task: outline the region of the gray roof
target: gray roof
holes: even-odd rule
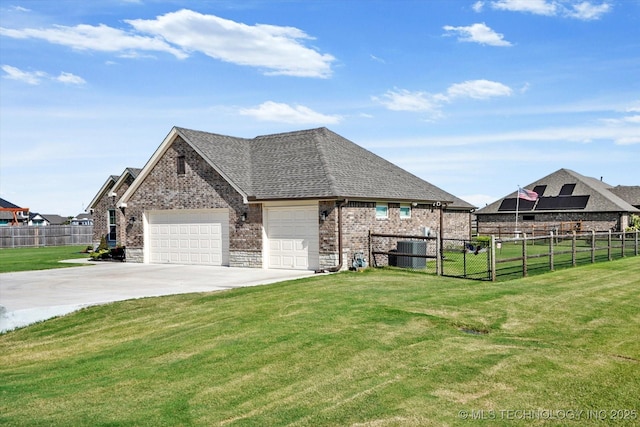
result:
[[[640,207],[640,186],[617,186],[610,188],[610,191],[616,195],[630,204],[636,207]]]
[[[629,203],[614,193],[611,189],[616,188],[598,179],[585,176],[571,170],[563,168],[532,183],[524,187],[531,190],[536,186],[543,185],[547,185],[542,197],[554,197],[559,196],[562,186],[566,184],[576,184],[572,195],[589,196],[588,200],[584,209],[564,210],[564,212],[626,212],[639,213],[640,211]],[[517,191],[514,192],[499,200],[477,211],[476,215],[504,213],[509,211],[499,211],[499,208],[505,199],[516,197]],[[536,207],[534,212],[547,212]]]
[[[227,180],[244,194],[248,200],[319,199],[333,199],[342,198],[379,200],[384,201],[447,202],[454,208],[473,209],[472,205],[423,180],[335,133],[325,128],[321,128],[262,136],[251,139],[239,138],[180,128],[175,128],[178,134],[189,144]]]

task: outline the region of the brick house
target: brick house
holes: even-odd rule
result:
[[[122,196],[140,172],[140,168],[126,168],[121,175],[110,175],[89,204],[86,210],[91,214],[93,221],[93,243],[94,247],[98,246],[102,238],[105,237],[108,245],[112,247],[119,245],[124,245],[126,238],[126,232],[127,222],[121,210],[117,209],[116,204],[120,196]]]
[[[473,206],[394,165],[326,128],[320,128],[245,139],[174,127],[117,203],[126,221],[126,254],[128,262],[203,264],[242,267],[330,270],[346,268],[355,251],[367,251],[369,231],[389,233],[424,235],[425,227],[439,233],[442,223],[445,236],[468,238],[470,234],[470,216]]]
[[[529,234],[542,233],[546,234],[550,231],[563,232],[574,231],[621,231],[628,227],[630,216],[640,214],[640,210],[632,205],[638,197],[637,187],[614,187],[596,178],[587,177],[568,169],[561,169],[530,184],[525,187],[538,193],[538,199],[534,201],[519,199],[518,204],[515,192],[477,211],[476,215],[479,234],[499,234],[497,230],[503,229],[507,234],[515,231],[515,221],[516,207],[518,207],[518,230]]]

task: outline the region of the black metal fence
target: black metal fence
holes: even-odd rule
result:
[[[63,226],[53,225],[51,226],[12,226],[0,227],[0,248],[38,247],[47,246],[61,246],[92,245],[93,230],[93,226],[61,225]]]
[[[550,233],[545,236],[529,237],[525,234],[515,238],[478,237],[474,239],[442,239],[436,236],[395,235],[389,234],[370,234],[369,241],[371,267],[387,266],[412,269],[445,276],[488,281],[506,280],[585,264],[612,260],[629,256],[638,256],[640,248],[640,232],[596,232],[580,233],[573,232],[561,234]]]
[[[440,252],[438,238],[434,236],[404,235],[386,234],[378,234],[370,233],[369,238],[369,250],[371,262],[371,266],[376,267],[384,266],[408,268],[418,270],[429,271],[435,273],[440,272],[440,258],[436,255]]]

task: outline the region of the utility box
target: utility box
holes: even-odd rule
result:
[[[417,269],[422,269],[426,268],[427,241],[397,241],[397,252],[418,255],[423,255],[426,257],[411,257],[399,255],[397,257],[397,266],[399,267]]]

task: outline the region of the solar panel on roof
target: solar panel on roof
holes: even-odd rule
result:
[[[545,197],[540,198],[536,207],[536,210],[562,210],[585,209],[589,199],[590,195],[586,195],[582,196],[567,196]]]
[[[518,203],[518,210],[521,211],[531,211],[535,204],[535,202],[521,199],[520,198],[519,205],[516,198],[505,198],[498,209],[498,211],[515,211]]]
[[[537,193],[538,195],[538,197],[542,197],[546,189],[547,185],[538,185],[534,187],[533,191]]]
[[[575,188],[576,184],[564,184],[561,189],[559,195],[562,196],[571,196]]]

